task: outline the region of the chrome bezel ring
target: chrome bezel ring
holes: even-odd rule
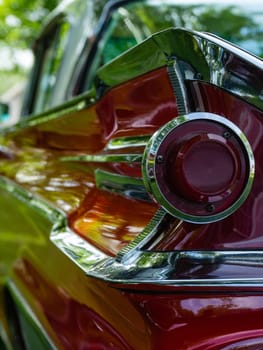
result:
[[[216,114],[205,112],[195,112],[186,115],[180,116],[172,120],[158,130],[149,141],[145,149],[142,162],[142,171],[144,184],[147,190],[156,202],[167,212],[181,220],[193,223],[200,223],[204,224],[219,221],[234,213],[244,202],[249,195],[253,182],[255,171],[255,162],[252,148],[243,132],[232,122],[224,117]],[[179,209],[167,199],[167,194],[163,193],[160,183],[158,183],[158,178],[156,174],[156,169],[161,161],[158,157],[158,151],[163,143],[174,130],[185,123],[189,123],[196,120],[204,120],[217,123],[231,131],[242,147],[243,152],[242,154],[246,159],[246,175],[245,184],[238,198],[225,209],[216,213],[210,212],[205,215],[194,215]]]

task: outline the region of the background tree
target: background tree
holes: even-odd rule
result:
[[[137,18],[143,18],[148,27],[153,32],[173,26],[187,28],[199,31],[209,32],[217,35],[224,39],[243,47],[260,56],[263,56],[263,7],[259,6],[255,10],[241,6],[239,1],[233,1],[233,5],[225,5],[222,3],[208,5],[202,4],[202,0],[200,0],[200,4],[190,5],[184,5],[183,0],[181,5],[162,5],[161,9],[157,7],[150,7],[144,14],[140,13],[140,16],[136,16],[136,6],[133,10],[134,15],[133,22],[136,23]],[[137,12],[143,12],[142,8],[138,6]]]
[[[183,1],[180,5],[166,5],[160,0],[160,6],[150,6],[147,10],[140,5],[132,4],[133,11],[130,15],[131,21],[139,28],[143,28],[143,24],[136,22],[143,18],[147,28],[151,29],[148,34],[173,26],[185,27],[191,29],[211,32],[225,39],[244,47],[258,55],[263,56],[263,46],[262,42],[263,34],[263,9],[259,6],[255,10],[245,6],[240,6],[241,2],[233,0],[233,6],[229,6],[221,4],[221,6],[204,4],[200,0],[200,4],[190,5],[185,5]],[[48,14],[60,1],[58,0],[0,0],[0,91],[0,96],[3,91],[3,84],[5,89],[12,84],[19,78],[25,74],[25,67],[26,58],[33,41],[43,26],[43,20]],[[8,67],[1,67],[1,63],[3,61],[3,54],[8,55]],[[115,33],[120,38],[125,37],[125,33]],[[137,11],[141,13],[137,17]],[[100,1],[93,2],[99,4]]]
[[[58,4],[58,0],[0,0],[0,50],[2,59],[0,63],[0,95],[6,89],[20,79],[25,75],[27,66],[26,62],[30,57],[30,48],[34,39],[39,32],[43,24],[43,20],[52,9]],[[5,60],[5,65],[4,62],[3,57]]]

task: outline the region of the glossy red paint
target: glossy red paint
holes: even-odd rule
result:
[[[161,126],[178,115],[176,100],[167,71],[167,67],[163,67],[126,82],[110,90],[106,94],[101,100],[96,107],[96,111],[103,130],[103,138],[106,142],[111,138],[125,136],[151,134]]]
[[[262,158],[263,147],[262,143],[263,117],[263,112],[249,104],[239,98],[234,96],[219,88],[203,82],[189,82],[187,86],[189,96],[192,96],[191,111],[204,111],[218,114],[228,119],[237,125],[245,134],[250,144],[254,154],[256,167],[254,182],[250,194],[242,206],[233,214],[229,217],[219,222],[205,225],[201,225],[185,223],[175,223],[164,236],[164,239],[153,247],[154,250],[199,249],[262,249],[263,245],[262,229],[263,225],[263,217],[262,208],[263,194],[262,179],[263,175]]]
[[[54,284],[49,281],[28,260],[21,260],[16,262],[15,273],[30,292],[36,305],[41,308],[48,322],[64,349],[73,349],[80,350],[84,349],[141,350],[168,350],[172,349],[185,350],[211,350],[234,349],[243,350],[253,345],[249,350],[261,350],[263,343],[263,329],[262,325],[263,299],[263,292],[248,292],[244,293],[236,291],[229,293],[210,291],[200,288],[199,292],[193,293],[185,291],[168,293],[143,291],[139,292],[131,291],[118,291],[112,299],[113,287],[101,282],[92,281],[93,290],[97,283],[101,294],[92,293],[95,298],[94,309],[87,304],[78,301],[59,285],[58,281]],[[125,340],[120,331],[123,325],[119,323],[114,326],[95,310],[101,299],[111,308],[104,308],[105,315],[109,314],[113,309],[118,309],[127,316],[124,323],[136,325],[135,313],[126,312],[121,307],[134,308],[144,321],[147,330],[144,334],[145,342],[132,345]],[[230,347],[232,343],[237,343],[238,347]],[[86,298],[86,303],[92,302]],[[89,281],[86,277],[87,287]]]
[[[121,198],[115,194],[103,193],[95,187],[94,173],[96,169],[101,169],[124,175],[135,177],[141,177],[141,168],[140,163],[107,163],[63,162],[59,159],[63,156],[76,156],[86,154],[113,154],[117,151],[105,151],[104,147],[109,140],[121,136],[150,135],[162,125],[177,115],[177,109],[176,102],[167,71],[166,66],[129,81],[106,92],[104,97],[97,103],[81,111],[76,111],[52,118],[43,117],[43,121],[35,122],[34,125],[9,134],[5,140],[7,150],[12,154],[12,158],[2,162],[1,173],[29,190],[42,196],[64,211],[68,215],[71,228],[109,255],[115,255],[122,247],[133,239],[146,225],[152,217],[157,207],[154,203],[148,204]],[[143,148],[122,149],[116,153],[142,154]]]
[[[201,295],[188,293],[180,294],[163,295],[139,294],[127,294],[127,296],[134,304],[139,311],[144,314],[152,329],[153,341],[153,349],[160,350],[172,349],[189,350],[220,350],[225,346],[229,346],[234,343],[243,341],[243,350],[250,344],[255,343],[255,339],[263,336],[263,330],[261,316],[263,305],[263,295],[243,294],[235,293],[231,295],[222,293],[218,294],[207,294],[203,291]],[[256,350],[261,350],[263,346],[262,337],[258,342]],[[236,349],[233,345],[231,349]]]
[[[155,213],[156,209],[155,206],[149,203],[137,203],[136,201],[121,197],[107,192],[95,189],[82,204],[81,209],[70,217],[70,225],[72,229],[101,250],[110,255],[114,255],[141,232]]]
[[[34,126],[18,133],[20,134],[11,134],[18,144],[23,144],[28,143],[35,146],[65,153],[70,154],[79,152],[96,153],[102,150],[107,142],[112,138],[139,135],[150,135],[162,125],[178,115],[176,101],[166,67],[163,67],[145,74],[106,91],[104,96],[96,103],[80,111],[68,113],[54,119],[50,118]]]
[[[94,350],[104,349],[115,350],[132,350],[132,348],[115,328],[95,311],[88,306],[75,300],[62,288],[47,281],[32,264],[25,260],[20,260],[16,262],[15,269],[16,273],[31,293],[32,293],[33,299],[37,306],[41,308],[50,326],[56,335],[63,349],[67,350],[80,350],[87,349]]]

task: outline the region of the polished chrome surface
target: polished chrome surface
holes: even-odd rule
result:
[[[142,179],[113,173],[97,169],[95,172],[95,176],[96,186],[101,189],[121,195],[127,198],[130,198],[135,200],[152,201],[145,189],[145,187]]]
[[[263,254],[262,250],[240,251],[190,251],[152,252],[144,248],[154,240],[160,239],[162,232],[162,226],[170,216],[161,208],[142,232],[114,258],[108,256],[82,238],[70,229],[67,220],[66,215],[41,198],[4,177],[0,177],[0,187],[5,191],[49,219],[54,225],[50,235],[51,241],[88,275],[106,281],[128,285],[140,283],[189,287],[187,286],[225,286],[258,286],[263,287],[263,277],[247,276],[246,269],[249,265],[262,269]],[[201,80],[215,85],[232,93],[259,108],[263,109],[262,82],[262,76],[263,64],[261,60],[246,53],[213,36],[179,29],[172,29],[155,35],[135,49],[141,53],[145,51],[145,46],[150,42],[158,60],[148,59],[147,63],[151,61],[152,66],[147,64],[139,65],[133,52],[130,61],[135,64],[131,74],[125,65],[125,74],[116,76],[112,68],[117,62],[119,68],[123,59],[127,58],[126,54],[114,62],[101,69],[98,74],[101,81],[110,87],[122,83],[120,79],[127,80],[158,67],[168,65],[172,57],[176,57],[176,66],[172,66],[176,74],[179,69],[183,100],[185,97],[183,80]],[[69,105],[63,106],[59,109],[25,120],[13,128],[9,128],[7,132],[37,125],[74,111],[84,109],[88,104],[95,103],[94,95],[86,95],[75,100]],[[142,154],[122,153],[117,154],[110,153],[60,157],[61,161],[114,162],[141,162]],[[241,199],[244,200],[249,192],[253,180],[254,168],[253,155],[244,135],[230,122],[221,117],[212,115],[225,123],[240,137],[247,150],[250,161],[251,171],[249,181]],[[207,266],[214,269],[215,273],[208,276],[204,274],[182,275],[178,274],[178,266],[186,262],[196,266]],[[106,147],[105,151],[140,146],[144,146],[147,137],[133,141],[124,139],[119,143],[115,140]],[[113,175],[105,182],[106,173],[97,172],[98,185],[113,190],[116,183],[123,185],[121,179]],[[236,265],[244,268],[240,276],[233,275],[223,278],[221,274],[216,273],[217,268]],[[237,78],[228,63],[234,61],[242,66],[242,72],[238,72]],[[172,128],[182,122],[187,122],[184,116],[171,121]],[[158,143],[148,147],[154,155],[158,147]],[[256,77],[261,81],[260,89],[254,84]],[[184,106],[187,111],[189,101],[183,101]],[[154,166],[154,160],[150,159],[147,165]],[[187,50],[183,52],[183,43],[187,43]],[[255,66],[258,70],[258,75],[253,72]],[[125,186],[121,186],[123,192],[125,193]],[[239,84],[235,84],[238,77]],[[232,206],[231,210],[237,209]],[[162,136],[159,131],[157,135]],[[141,61],[141,56],[137,58]]]
[[[213,84],[230,92],[259,108],[263,109],[263,95],[261,83],[263,78],[263,61],[259,58],[213,35],[178,28],[165,30],[150,37],[139,45],[118,58],[107,64],[97,71],[97,80],[101,82],[110,88],[118,85],[126,81],[157,68],[167,66],[177,77],[180,77],[180,86],[183,98],[185,98],[184,105],[187,111],[189,101],[187,101],[184,89],[184,80],[201,80]],[[21,120],[18,124],[1,129],[0,133],[10,132],[37,125],[74,111],[79,111],[95,103],[97,99],[95,89],[83,94],[60,106],[43,113]],[[158,57],[158,61],[151,58],[151,53]],[[235,67],[243,67],[239,70],[234,70]],[[142,65],[141,62],[148,62]],[[109,148],[112,146],[110,141]],[[115,142],[113,139],[113,146]]]
[[[262,90],[263,68],[263,60],[233,45],[228,42],[210,34],[197,32],[179,28],[172,28],[153,35],[138,46],[98,70],[97,77],[107,86],[112,87],[146,72],[164,66],[170,66],[169,70],[171,70],[171,62],[177,62],[174,68],[174,73],[181,78],[179,80],[182,87],[185,80],[200,80],[224,89],[263,110],[263,94]],[[187,106],[188,100],[183,102]],[[153,54],[156,59],[151,58]],[[143,66],[140,62],[144,62]]]
[[[32,116],[22,120],[18,123],[13,126],[10,126],[0,129],[0,135],[2,134],[9,133],[15,131],[19,131],[22,129],[32,127],[58,118],[65,115],[65,114],[69,114],[73,112],[82,110],[86,107],[91,105],[95,102],[92,90],[89,93],[84,96],[79,97],[67,103],[47,112]]]
[[[174,93],[176,97],[177,106],[179,115],[181,115],[185,114],[189,112],[189,103],[186,90],[184,83],[184,79],[179,65],[177,61],[173,58],[170,63],[169,61],[168,64],[168,72],[173,89]]]
[[[159,209],[155,214],[151,220],[141,233],[129,244],[125,247],[118,253],[116,257],[117,261],[129,260],[130,257],[134,255],[135,250],[139,250],[143,248],[152,238],[155,242],[157,238],[158,240],[158,235],[161,236],[159,231],[161,230],[162,226],[166,219],[168,215],[163,209]]]
[[[70,161],[81,162],[122,162],[126,163],[135,162],[141,162],[142,158],[142,154],[106,154],[88,155],[84,154],[86,155],[68,156],[62,157],[61,156],[60,161],[66,162]]]
[[[125,137],[115,138],[109,141],[105,148],[105,150],[113,150],[127,148],[146,146],[150,138],[150,136],[148,135],[140,135],[142,136],[137,136]]]
[[[257,107],[263,109],[263,95],[262,86],[260,81],[263,75],[263,60],[251,54],[218,37],[211,34],[194,32],[179,29],[176,36],[182,46],[185,38],[190,45],[190,49],[180,61],[179,65],[181,74],[185,79],[194,80],[202,80],[224,89],[234,94],[251,103]],[[173,53],[176,58],[181,56],[179,42]],[[160,46],[164,49],[161,39],[162,35],[156,38]],[[172,30],[168,35],[168,39],[166,43],[172,39]],[[199,66],[196,65],[199,60]]]
[[[155,133],[149,142],[145,150],[142,166],[143,172],[143,178],[146,189],[149,191],[160,205],[165,210],[172,215],[182,220],[194,223],[203,223],[203,224],[220,220],[234,213],[241,205],[249,195],[253,182],[255,170],[255,163],[252,149],[244,133],[234,124],[227,119],[215,114],[204,112],[195,112],[197,113],[192,113],[182,116],[180,116],[164,125],[159,131]],[[158,162],[157,155],[159,148],[169,133],[177,127],[185,123],[201,119],[218,122],[225,126],[238,136],[244,147],[249,164],[249,172],[247,182],[242,193],[235,203],[222,212],[213,215],[211,212],[208,216],[201,215],[192,215],[180,210],[171,204],[159,186],[156,176],[156,162]]]
[[[163,252],[153,252],[142,249],[161,229],[163,222],[170,216],[161,209],[129,248],[120,252],[116,258],[109,257],[72,231],[68,226],[65,214],[56,209],[46,201],[37,196],[30,193],[11,181],[1,177],[0,182],[1,188],[17,199],[46,217],[53,225],[50,235],[51,241],[65,254],[88,275],[111,283],[125,284],[125,288],[138,283],[142,284],[163,285],[186,288],[191,286],[202,287],[263,287],[263,277],[248,276],[247,270],[249,266],[262,269],[263,265],[263,250],[251,251],[185,251]],[[236,265],[242,268],[245,277],[232,275],[225,278],[216,275],[216,271],[228,266]],[[178,268],[182,263],[184,267],[190,264],[189,271],[191,276],[191,267],[193,270],[191,278],[187,277],[178,273]],[[200,274],[195,275],[195,271],[198,267],[212,269],[213,274],[203,278]]]

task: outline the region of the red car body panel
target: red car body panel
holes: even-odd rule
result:
[[[262,266],[263,258],[262,219],[262,184],[261,143],[263,108],[262,86],[263,70],[262,60],[212,35],[183,29],[170,29],[157,33],[101,68],[92,70],[97,58],[93,51],[100,53],[101,40],[115,8],[124,16],[127,2],[116,1],[106,6],[97,35],[88,42],[93,44],[85,64],[76,67],[76,72],[68,77],[67,88],[84,93],[61,105],[49,106],[40,113],[33,111],[38,101],[37,93],[32,93],[31,109],[33,114],[14,125],[0,131],[0,250],[3,281],[0,285],[0,338],[6,349],[56,349],[169,350],[263,350],[263,287]],[[237,191],[237,200],[233,203],[228,200],[235,182],[226,175],[226,188],[221,199],[230,211],[213,214],[217,204],[191,199],[184,191],[184,183],[177,193],[182,176],[178,172],[178,157],[182,172],[187,154],[181,146],[199,140],[191,127],[198,119],[201,136],[208,137],[210,145],[219,145],[227,155],[227,138],[232,137],[239,148],[234,148],[233,164],[221,159],[222,168],[213,166],[216,161],[200,142],[200,149],[215,178],[216,195],[225,174],[224,163],[243,177]],[[196,163],[187,179],[202,184],[204,171],[198,171],[198,158],[193,157]],[[170,140],[172,133],[183,125],[187,130],[186,139]],[[198,211],[192,216],[186,211],[204,204],[204,208],[210,208],[204,216]],[[180,203],[172,209],[168,199],[179,193]],[[175,180],[167,193],[161,193],[163,183],[173,181],[174,174]],[[164,167],[164,177],[158,183],[159,167]],[[84,70],[92,58],[91,76]],[[162,147],[166,149],[165,158],[156,156]],[[231,135],[216,135],[224,127]],[[93,84],[89,92],[85,90],[91,80]],[[190,195],[194,185],[189,183]],[[38,75],[36,81],[40,82],[43,77]]]

